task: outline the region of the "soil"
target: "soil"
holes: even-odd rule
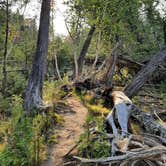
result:
[[[86,120],[87,110],[87,108],[77,99],[73,97],[69,97],[71,98],[66,99],[66,103],[68,107],[69,105],[69,109],[65,108],[67,109],[60,114],[64,117],[64,122],[63,127],[56,129],[55,130],[58,136],[57,140],[57,144],[54,147],[50,148],[49,149],[49,159],[43,162],[42,166],[53,166],[74,165],[72,166],[77,165],[74,160],[72,163],[70,159],[70,162],[68,162],[64,157],[77,143],[79,140],[80,136],[83,132],[84,131],[84,127],[83,127]],[[77,153],[77,149],[74,149],[70,155],[73,155]]]

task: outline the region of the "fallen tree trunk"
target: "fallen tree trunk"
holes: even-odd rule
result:
[[[152,115],[148,114],[144,112],[143,112],[137,108],[133,105],[133,107],[132,111],[131,116],[136,119],[139,123],[146,131],[147,132],[151,134],[154,134],[160,136],[162,138],[163,138],[164,143],[166,143],[166,128],[155,121]]]
[[[159,65],[163,63],[166,63],[166,46],[164,46],[160,51],[160,52],[153,56],[151,60],[147,63],[148,64],[144,66],[133,79],[131,83],[124,89],[125,94],[129,97],[130,97],[130,98],[134,96],[145,83],[152,75]]]
[[[83,163],[91,163],[110,164],[115,163],[120,166],[126,164],[132,165],[137,163],[138,165],[142,165],[143,162],[158,166],[158,165],[162,165],[165,163],[166,147],[163,145],[166,145],[166,128],[158,123],[148,114],[143,112],[136,107],[132,102],[123,92],[119,91],[115,91],[111,94],[113,99],[114,105],[113,109],[107,117],[107,121],[112,128],[113,134],[107,133],[107,139],[111,142],[110,147],[112,149],[111,153],[111,157],[102,158],[96,159],[91,159],[83,158],[75,156],[74,158],[79,160]],[[145,129],[145,133],[141,135],[134,135],[128,132],[128,120],[131,116],[135,118],[139,122],[140,126]],[[146,134],[150,132],[152,134]]]
[[[136,160],[151,158],[158,155],[165,154],[166,152],[166,148],[163,146],[158,146],[156,147],[148,148],[144,150],[141,150],[137,152],[130,152],[123,155],[110,157],[98,159],[90,159],[82,158],[74,156],[74,158],[78,159],[79,160],[83,163],[117,163],[121,162],[125,160],[126,161],[133,160],[131,161]]]
[[[161,137],[166,144],[166,127],[163,126],[165,125],[160,125],[160,124],[156,122],[152,115],[149,114],[144,112],[137,108],[127,96],[125,96],[123,92],[118,91],[114,91],[112,94],[114,105],[114,106],[119,124],[121,128],[122,134],[128,133],[128,129],[127,128],[128,124],[128,120],[130,117],[131,116],[138,121],[141,127],[148,133],[157,135]],[[107,120],[115,133],[113,132],[116,136],[116,131],[118,131],[118,130],[113,122],[114,121],[116,121],[115,117],[112,117],[112,113],[110,113],[107,118]]]

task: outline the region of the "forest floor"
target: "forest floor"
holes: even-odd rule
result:
[[[80,100],[74,97],[70,97],[66,99],[66,103],[69,108],[66,108],[59,114],[63,116],[64,122],[63,126],[55,129],[55,131],[57,134],[57,144],[53,147],[48,149],[49,152],[48,157],[49,155],[49,159],[45,161],[42,165],[43,166],[57,166],[70,165],[71,161],[69,163],[63,158],[72,148],[79,140],[80,136],[84,131],[84,127],[83,127],[86,120],[86,116],[88,111],[86,107],[82,104]],[[72,155],[76,153],[76,149],[72,151]]]
[[[163,90],[159,89],[159,87],[152,84],[145,84],[144,86],[132,100],[136,106],[142,110],[142,111],[147,112],[148,112],[153,115],[155,113],[157,113],[160,117],[161,115],[161,119],[165,121],[166,119],[166,102],[164,98],[163,98],[161,94]],[[116,87],[115,91],[116,90],[124,91],[123,90],[123,88],[125,87]]]
[[[64,118],[63,126],[56,127],[54,132],[56,136],[57,141],[56,144],[51,147],[48,147],[48,156],[49,158],[45,161],[43,162],[42,166],[72,166],[77,165],[76,161],[73,161],[70,157],[64,158],[64,157],[78,142],[80,138],[80,135],[84,133],[84,124],[86,123],[86,119],[88,111],[87,109],[78,98],[73,96],[63,100],[62,102],[64,102],[66,107],[60,106],[58,113]],[[151,113],[156,115],[156,119],[165,121],[166,119],[166,115],[165,104],[161,96],[160,95],[160,91],[158,88],[147,85],[143,89],[139,91],[138,95],[133,99],[134,103],[143,111]],[[77,149],[75,148],[69,156],[77,155]],[[122,87],[120,87],[115,90],[122,90]],[[157,118],[161,116],[161,119]]]

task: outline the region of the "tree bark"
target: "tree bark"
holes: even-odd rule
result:
[[[152,116],[146,113],[139,109],[134,105],[132,105],[131,117],[132,117],[138,121],[141,127],[143,127],[146,131],[148,133],[159,136],[165,143],[166,141],[166,127],[165,129],[164,125],[161,125],[157,122],[155,120]]]
[[[6,2],[6,21],[5,36],[5,42],[4,47],[3,62],[3,69],[2,67],[3,72],[2,87],[2,92],[4,96],[6,93],[6,89],[7,75],[6,67],[7,55],[8,40],[9,28],[9,7],[8,0]]]
[[[147,149],[136,152],[131,153],[127,153],[123,155],[109,157],[105,158],[95,159],[88,159],[75,156],[74,157],[74,158],[79,160],[83,163],[103,163],[101,164],[106,163],[116,163],[124,161],[128,161],[141,160],[151,158],[153,158],[159,155],[164,154],[166,153],[166,148],[163,146],[156,146],[158,147],[147,148]]]
[[[78,67],[77,54],[76,44],[73,44],[73,48],[74,58],[74,72],[73,77],[74,75],[76,81],[78,78]],[[75,43],[74,41],[73,43]]]
[[[62,77],[61,77],[58,64],[57,55],[55,55],[55,64],[56,70],[58,77],[58,79],[62,81]]]
[[[109,56],[107,61],[106,64],[106,72],[103,77],[102,80],[102,81],[106,83],[106,86],[111,87],[112,87],[112,81],[115,68],[116,65],[119,52],[119,49],[118,51],[120,44],[118,41],[115,46],[111,52],[110,56]]]
[[[134,96],[144,84],[152,75],[159,65],[163,63],[166,63],[166,46],[164,46],[160,51],[160,52],[153,56],[149,62],[148,63],[148,64],[143,67],[137,74],[133,79],[131,83],[124,89],[125,94],[129,97],[130,97],[130,98]]]
[[[49,34],[50,14],[50,6],[51,0],[43,0],[42,2],[40,18],[40,23],[39,28],[37,45],[36,52],[33,62],[33,64],[26,91],[24,102],[24,109],[27,111],[32,111],[32,109],[37,108],[41,108],[39,107],[43,106],[42,97],[42,90],[45,72],[46,66],[46,56],[48,49],[48,40]]]
[[[163,21],[163,32],[164,40],[164,44],[166,44],[166,17]]]
[[[95,30],[95,26],[91,26],[90,30],[89,31],[88,35],[85,41],[79,56],[78,61],[78,75],[81,75],[83,66],[83,62],[87,52],[90,44],[91,42],[91,40]]]
[[[96,66],[98,59],[100,47],[101,37],[101,30],[99,30],[97,41],[96,45],[96,49],[95,58],[94,62],[92,66],[92,70],[93,70],[97,67]]]

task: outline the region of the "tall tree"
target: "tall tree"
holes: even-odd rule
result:
[[[34,59],[31,73],[29,78],[28,85],[26,91],[24,102],[24,109],[27,111],[32,111],[33,108],[41,108],[39,107],[43,106],[42,97],[42,90],[45,72],[46,64],[46,57],[48,49],[48,42],[49,32],[50,16],[50,12],[51,0],[42,0],[41,12],[40,17],[40,23],[39,28],[37,45],[36,52]]]
[[[163,18],[163,34],[164,40],[164,44],[166,44],[166,18]]]
[[[6,67],[7,55],[8,38],[9,30],[9,5],[8,0],[6,0],[6,5],[5,3],[6,7],[6,21],[5,36],[5,42],[4,47],[3,62],[3,74],[2,87],[2,91],[5,96],[6,89],[7,75]]]

